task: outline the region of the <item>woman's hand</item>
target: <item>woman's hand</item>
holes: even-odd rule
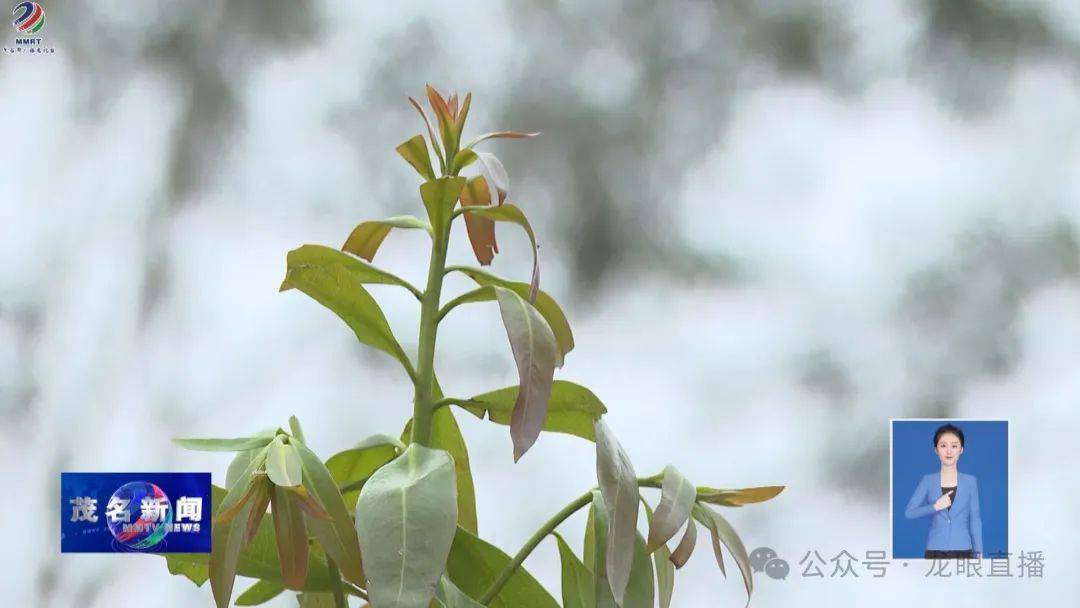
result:
[[[950,494],[946,493],[939,498],[935,502],[933,506],[936,512],[951,507],[951,501]]]

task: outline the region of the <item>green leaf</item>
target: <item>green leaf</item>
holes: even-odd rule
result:
[[[243,472],[241,472],[235,484],[231,487],[218,508],[212,511],[216,520],[227,518],[232,519],[231,513],[237,511],[240,504],[250,498],[256,472],[263,467],[267,459],[268,449],[264,447],[251,458]]]
[[[585,565],[592,572],[594,585],[593,592],[594,601],[597,608],[614,608],[616,604],[607,576],[606,557],[607,553],[610,518],[602,494],[599,490],[594,490],[585,532],[583,556]]]
[[[299,608],[336,608],[333,593],[320,593],[306,592],[297,595],[297,600]]]
[[[280,563],[283,586],[293,589],[303,589],[308,573],[309,550],[306,527],[300,507],[289,494],[288,490],[279,486],[274,486],[271,497],[275,538]]]
[[[302,484],[302,467],[300,457],[292,443],[286,443],[285,435],[279,435],[268,447],[266,470],[268,476],[273,483],[279,486],[298,486]]]
[[[423,177],[428,180],[435,180],[435,174],[432,168],[430,157],[425,139],[422,135],[418,134],[396,147],[396,151]]]
[[[367,437],[359,442],[356,447],[358,449],[364,449],[373,447],[390,446],[402,452],[408,446],[398,438],[388,434],[382,433],[378,433]]]
[[[714,553],[721,570],[724,573],[724,568],[720,546],[721,542],[727,548],[734,558],[742,575],[749,601],[753,590],[752,571],[750,565],[749,558],[744,545],[732,526],[718,513],[706,505],[697,502],[693,509],[693,517],[711,531]]]
[[[277,583],[259,580],[240,595],[235,603],[238,606],[254,606],[262,604],[274,598],[283,592],[285,587]]]
[[[457,175],[462,170],[476,161],[478,158],[475,152],[470,149],[463,149],[457,154],[455,156],[451,172],[452,175]]]
[[[509,222],[517,224],[523,228],[529,237],[533,250],[533,270],[528,300],[534,303],[539,287],[539,272],[537,242],[532,228],[523,212],[517,207],[509,202],[498,206],[480,207],[465,207],[466,212],[498,222]]]
[[[454,460],[457,486],[458,508],[458,525],[473,533],[477,533],[477,524],[475,494],[467,446],[451,409],[443,406],[433,413],[432,426],[431,447],[447,451]],[[408,443],[411,438],[411,418],[407,423],[401,435],[401,441]],[[438,400],[444,397],[436,377],[434,384],[434,399]]]
[[[569,381],[555,380],[552,386],[546,417],[543,424],[543,430],[570,434],[592,441],[595,437],[594,422],[607,412],[606,408],[589,389]],[[518,398],[519,386],[514,385],[472,397],[467,402],[469,411],[482,418],[486,414],[489,419],[497,424],[510,425],[511,413]]]
[[[238,516],[233,518],[226,523],[212,526],[212,551],[209,558],[209,576],[213,595],[218,608],[227,608],[230,602],[239,559],[240,552],[243,547],[243,528],[252,507],[251,503],[247,502],[241,508]]]
[[[622,608],[653,608],[655,597],[653,562],[646,545],[645,539],[641,535],[636,533],[634,541],[631,569],[624,599],[621,605]]]
[[[422,118],[426,126],[431,144],[439,160],[441,171],[445,172],[445,159],[438,140],[429,118],[421,105],[415,99],[410,96],[409,101],[418,112]]]
[[[671,560],[671,553],[665,543],[661,544],[652,554],[656,576],[657,590],[659,598],[659,608],[669,608],[673,592],[675,573],[675,567]],[[642,505],[646,512],[647,518],[651,529],[654,519],[654,514],[642,498]],[[694,528],[692,520],[689,525]]]
[[[360,550],[351,518],[336,484],[326,467],[308,447],[300,442],[294,442],[302,462],[304,487],[321,504],[332,519],[328,521],[311,517],[307,522],[309,528],[317,539],[328,556],[335,561],[343,576],[350,581],[364,587],[365,581]]]
[[[463,591],[474,599],[479,599],[498,578],[511,559],[505,552],[458,526],[447,562],[447,576]],[[487,605],[491,608],[558,608],[558,604],[525,568],[519,566],[495,597]]]
[[[368,478],[378,469],[395,458],[399,452],[393,444],[380,444],[367,447],[356,447],[336,454],[327,461],[326,465],[336,484],[340,487],[355,483]],[[346,506],[350,511],[354,510],[357,498],[360,492],[360,487],[343,493],[343,498]]]
[[[427,182],[420,186],[420,194],[428,213],[429,221],[436,234],[442,234],[456,205],[465,182],[464,177],[446,177]]]
[[[662,546],[675,535],[690,517],[696,494],[694,486],[674,466],[668,465],[663,472],[662,494],[661,500],[651,521],[648,539],[648,547],[651,552]]]
[[[301,442],[305,441],[304,434],[299,419],[294,415],[289,417],[289,425],[291,434]]]
[[[189,450],[219,452],[240,452],[258,448],[268,445],[274,437],[257,436],[253,437],[221,439],[176,438],[172,440],[176,445]]]
[[[228,467],[226,475],[226,489],[231,489],[238,480],[242,478],[244,472],[250,464],[253,459],[264,450],[258,449],[244,451],[238,452]]]
[[[785,486],[764,486],[739,489],[719,489],[707,487],[697,487],[697,500],[722,506],[735,507],[767,501],[777,496],[784,490]]]
[[[533,304],[548,323],[554,334],[559,347],[560,357],[557,365],[561,367],[565,357],[574,347],[574,340],[571,328],[564,313],[556,301],[549,295],[541,290]],[[505,287],[514,291],[523,298],[528,298],[531,287],[528,283],[510,281],[476,268],[456,266],[450,266],[446,272],[457,271],[469,277],[482,287],[491,286]],[[478,289],[468,293],[469,297],[461,302],[477,302],[495,300],[494,289]]]
[[[340,266],[351,281],[363,284],[381,284],[402,286],[419,298],[421,294],[415,286],[394,274],[379,268],[346,252],[321,245],[307,244],[290,251],[287,256],[287,273],[278,291],[285,291],[295,288],[291,276],[294,272],[331,266]],[[430,232],[430,226],[411,216],[362,223],[354,231],[354,235],[367,225],[382,226],[388,233],[391,226],[424,228]],[[407,220],[418,222],[420,226],[408,225]],[[351,237],[344,247],[350,247]],[[374,249],[369,254],[374,255]]]
[[[170,573],[174,575],[181,575],[187,578],[200,588],[209,577],[208,560],[208,555],[202,554],[162,553],[161,555],[166,559],[167,567]]]
[[[376,606],[403,608],[427,608],[433,597],[454,537],[457,518],[456,490],[453,461],[447,452],[413,443],[398,458],[376,471],[362,488],[356,507],[356,531],[362,546],[370,600]]]
[[[595,422],[597,477],[604,500],[610,514],[606,560],[606,573],[615,600],[622,606],[624,602],[633,564],[639,501],[636,474],[628,457],[603,421]]]
[[[425,230],[432,237],[433,230],[430,224],[414,216],[406,215],[392,217],[380,220],[374,220],[362,222],[355,227],[341,248],[342,251],[354,254],[370,262],[385,239],[393,228]],[[392,274],[372,266],[367,266],[367,272],[371,274],[371,282],[376,283],[400,284],[401,279]]]
[[[556,539],[560,557],[561,567],[561,577],[563,608],[595,608],[594,583],[592,574],[589,570],[577,557],[561,536],[557,532],[551,533]]]
[[[286,283],[300,290],[336,314],[347,323],[361,342],[385,352],[398,359],[412,376],[412,365],[391,330],[384,314],[375,300],[362,286],[368,274],[361,271],[360,261],[345,254],[326,247],[317,252],[311,249],[298,253],[313,246],[305,246],[290,252]],[[311,253],[322,253],[318,257]]]
[[[446,608],[484,608],[484,605],[470,597],[455,585],[445,576],[440,578],[439,585],[436,592],[436,599]]]
[[[534,443],[542,430],[547,415],[548,403],[552,389],[554,369],[558,356],[557,347],[553,333],[545,320],[535,308],[513,291],[500,287],[494,287],[503,321],[519,373],[520,388],[511,417],[510,427],[514,448],[514,459],[516,463]]]

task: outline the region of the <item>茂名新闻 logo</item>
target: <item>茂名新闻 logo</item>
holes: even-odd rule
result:
[[[16,32],[21,35],[28,35],[35,34],[41,31],[45,24],[45,15],[43,7],[37,2],[24,1],[20,3],[13,9],[12,14],[14,15],[13,26]]]
[[[61,473],[61,552],[90,552],[145,551],[166,553],[173,552],[210,552],[211,487],[209,473]]]

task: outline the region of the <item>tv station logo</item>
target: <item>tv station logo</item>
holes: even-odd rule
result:
[[[7,54],[50,54],[55,53],[55,48],[43,45],[43,39],[41,35],[46,23],[45,10],[39,2],[24,1],[16,4],[12,11],[12,26],[16,34],[13,47],[4,46],[3,51]]]
[[[211,477],[209,473],[61,473],[61,552],[143,552],[166,553],[209,553],[211,548]]]

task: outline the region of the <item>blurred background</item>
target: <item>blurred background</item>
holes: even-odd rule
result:
[[[209,606],[210,591],[169,575],[159,557],[59,555],[54,531],[59,471],[210,470],[221,485],[229,456],[186,452],[168,443],[172,436],[238,436],[300,415],[312,447],[326,458],[374,432],[397,432],[411,412],[412,389],[392,359],[362,346],[335,316],[298,292],[277,293],[287,250],[307,242],[339,246],[359,220],[421,212],[415,173],[392,149],[424,128],[405,97],[422,95],[424,83],[475,95],[467,131],[540,130],[543,136],[524,142],[488,142],[509,170],[512,198],[529,214],[540,241],[542,286],[564,305],[578,344],[556,376],[590,386],[611,411],[606,418],[643,476],[672,462],[696,483],[725,487],[787,485],[774,501],[725,512],[749,548],[770,546],[792,565],[786,581],[757,576],[752,606],[949,603],[998,606],[1074,596],[1080,585],[1066,570],[1077,556],[1076,438],[1080,420],[1080,4],[1048,0],[735,0],[395,3],[229,1],[186,4],[149,1],[45,2],[47,56],[0,56],[0,461],[9,492],[0,505],[4,604],[12,606],[134,606],[151,594],[161,606]],[[922,561],[875,580],[857,563],[858,578],[803,578],[802,557],[889,549],[889,424],[894,417],[1006,418],[1012,422],[1011,551],[1044,551],[1044,578],[999,580],[926,579]],[[482,535],[512,554],[541,522],[595,482],[593,447],[571,436],[547,435],[515,466],[507,429],[459,415],[471,452]],[[494,303],[455,310],[440,331],[436,365],[447,393],[465,396],[517,382],[515,368]],[[675,607],[742,606],[746,597],[737,573],[720,576],[705,537],[675,582]],[[375,262],[422,285],[429,250],[424,236],[400,230],[388,237]],[[414,354],[419,310],[410,296],[374,287],[399,340]],[[531,264],[525,235],[504,228],[493,271],[525,281]],[[557,548],[546,540],[525,565],[559,597]],[[459,225],[450,260],[475,263]],[[579,514],[560,529],[579,550],[585,517]],[[447,295],[469,286],[455,278]]]

